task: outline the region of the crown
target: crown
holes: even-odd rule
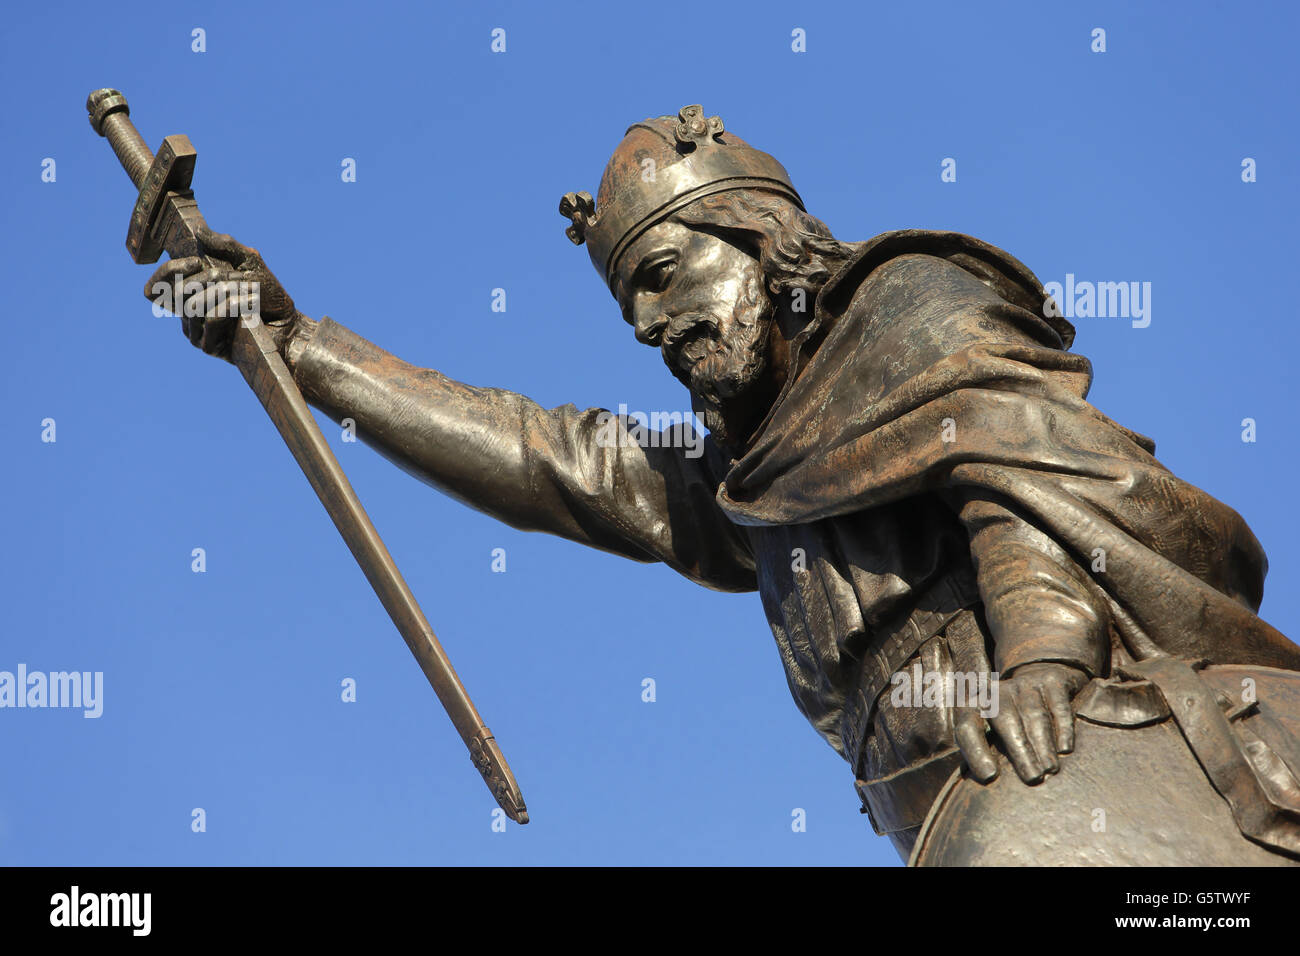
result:
[[[705,117],[701,104],[684,106],[676,115],[647,119],[630,127],[606,166],[595,201],[589,192],[568,192],[562,197],[558,211],[571,223],[564,232],[574,244],[586,244],[594,266],[610,286],[621,255],[645,230],[703,196],[734,189],[759,189],[781,193],[803,210],[803,204],[783,166],[768,154],[754,148],[725,130],[720,116]]]

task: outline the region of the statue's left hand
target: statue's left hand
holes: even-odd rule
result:
[[[1048,774],[1059,770],[1058,755],[1071,753],[1074,745],[1074,717],[1071,705],[1072,698],[1089,682],[1084,670],[1063,663],[1040,662],[1023,665],[999,682],[997,714],[988,718],[1020,778],[1027,784],[1037,784]],[[974,775],[984,783],[997,776],[997,760],[981,729],[958,723],[957,743]]]

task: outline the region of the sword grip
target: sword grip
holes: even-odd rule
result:
[[[105,88],[91,92],[86,103],[90,123],[98,134],[107,138],[116,155],[137,189],[141,188],[152,163],[154,155],[129,119],[129,109],[125,97],[117,90]]]

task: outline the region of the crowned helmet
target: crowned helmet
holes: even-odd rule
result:
[[[676,115],[646,119],[629,127],[606,167],[594,203],[589,192],[566,193],[560,203],[560,213],[572,222],[565,233],[576,245],[586,243],[594,266],[610,287],[621,255],[647,229],[701,197],[734,189],[755,189],[780,193],[803,210],[804,206],[784,167],[768,154],[754,148],[724,129],[720,116],[705,117],[699,104],[684,107]]]

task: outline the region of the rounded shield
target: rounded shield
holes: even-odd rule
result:
[[[1115,727],[1077,719],[1075,752],[1062,756],[1060,770],[1032,788],[1022,783],[1004,757],[999,776],[988,785],[955,773],[934,803],[918,835],[909,866],[1074,866],[1085,865],[1122,866],[1297,866],[1300,859],[1253,842],[1242,834],[1228,802],[1217,792],[1173,718],[1141,726]],[[1249,681],[1252,692],[1285,705],[1272,711],[1287,732],[1296,734],[1300,711],[1290,705],[1300,700],[1300,674],[1268,668],[1233,666],[1211,667],[1202,672],[1209,683],[1224,689]]]

